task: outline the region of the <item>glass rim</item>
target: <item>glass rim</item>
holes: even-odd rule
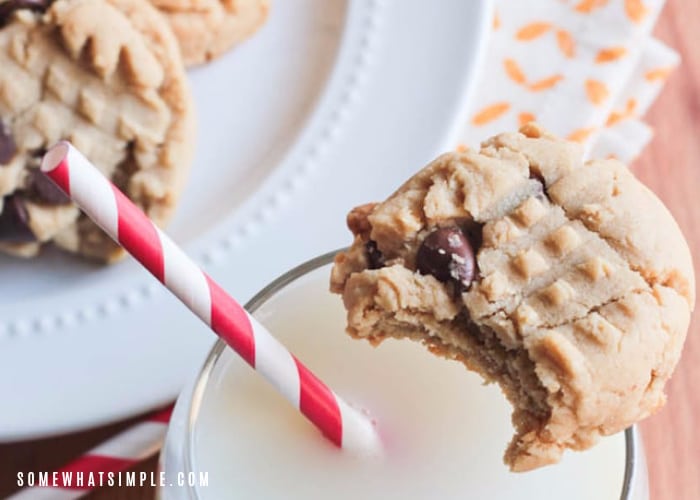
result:
[[[186,435],[184,441],[184,460],[187,471],[194,471],[192,438],[194,434],[194,428],[199,411],[201,399],[207,386],[208,379],[216,363],[227,346],[223,340],[217,339],[206,358],[196,377],[186,415]],[[347,248],[339,248],[313,258],[299,265],[284,273],[272,281],[251,298],[244,306],[247,311],[252,314],[275,294],[288,285],[307,274],[333,262],[335,255]],[[620,500],[629,500],[636,470],[636,459],[638,444],[638,434],[635,429],[636,425],[625,429],[625,466]],[[193,498],[199,498],[196,488],[192,488]]]

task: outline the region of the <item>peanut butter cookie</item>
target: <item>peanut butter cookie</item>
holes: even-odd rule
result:
[[[164,14],[178,40],[185,64],[189,66],[205,63],[221,55],[253,34],[266,21],[269,5],[268,0],[150,0],[153,4]]]
[[[694,275],[689,249],[677,225],[665,206],[623,165],[614,160],[583,162],[580,147],[553,137],[532,124],[515,133],[502,134],[484,142],[480,151],[444,154],[413,177],[385,202],[357,207],[347,217],[355,239],[349,250],[337,255],[330,288],[341,295],[348,312],[348,333],[376,344],[389,337],[420,340],[433,353],[459,361],[500,387],[514,407],[512,418],[516,433],[503,458],[513,471],[524,471],[558,461],[564,449],[586,449],[601,436],[618,432],[659,409],[665,401],[664,387],[679,359],[694,304]]]
[[[50,242],[88,258],[109,261],[121,255],[118,247],[73,205],[37,168],[46,149],[61,139],[69,140],[158,223],[164,223],[172,213],[191,160],[194,140],[194,113],[183,66],[176,41],[162,16],[149,3],[136,0],[60,0],[50,4],[32,0],[8,0],[0,4],[0,209],[0,250],[25,257],[36,255],[42,245]]]

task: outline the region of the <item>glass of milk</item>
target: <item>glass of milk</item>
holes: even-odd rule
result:
[[[561,463],[525,473],[511,473],[501,460],[503,452],[512,435],[510,407],[496,385],[483,386],[481,379],[457,362],[437,358],[415,342],[389,339],[376,348],[364,341],[353,340],[344,333],[345,313],[339,296],[330,294],[328,287],[333,252],[299,266],[273,282],[248,303],[247,308],[298,357],[350,404],[368,410],[376,421],[384,447],[383,457],[360,458],[343,452],[328,441],[255,372],[219,340],[212,349],[200,373],[179,397],[161,457],[161,467],[172,487],[162,487],[158,494],[164,499],[375,499],[559,499],[576,500],[609,499],[648,500],[646,467],[641,442],[635,429],[602,439],[598,445],[585,452],[566,452]]]

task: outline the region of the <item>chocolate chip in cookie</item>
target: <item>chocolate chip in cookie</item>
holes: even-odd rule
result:
[[[71,202],[70,198],[43,172],[37,168],[29,170],[29,182],[27,192],[30,197],[40,203],[50,205],[60,205],[67,204]]]
[[[376,242],[371,240],[366,243],[365,248],[367,255],[370,270],[371,269],[378,269],[384,266],[385,261],[384,257],[382,253],[378,248]]]
[[[441,282],[454,281],[466,289],[472,281],[475,275],[476,265],[474,251],[468,239],[460,228],[453,226],[436,229],[425,238],[416,255],[416,264],[420,273],[432,275]]]
[[[11,195],[4,199],[2,212],[0,212],[0,242],[23,243],[35,241],[36,239],[29,226],[29,215],[22,198],[16,195]]]

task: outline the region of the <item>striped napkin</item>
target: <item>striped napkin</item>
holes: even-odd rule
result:
[[[552,132],[584,144],[588,156],[601,158],[614,157],[628,163],[636,157],[652,137],[652,131],[642,118],[661,90],[669,74],[679,63],[679,55],[650,35],[665,0],[496,0],[492,31],[479,85],[471,102],[468,118],[460,137],[462,146],[473,145],[496,133],[515,129],[534,119]]]

